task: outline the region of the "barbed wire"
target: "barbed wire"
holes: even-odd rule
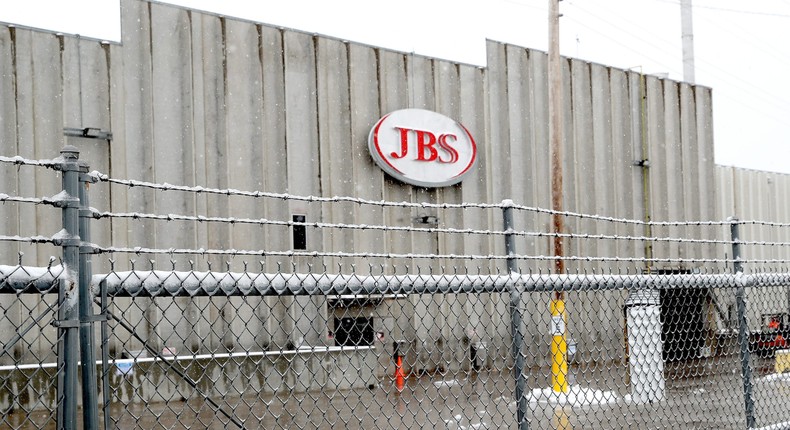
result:
[[[162,215],[147,213],[117,213],[102,211],[90,208],[95,219],[108,218],[147,219],[165,221],[180,221],[211,222],[229,224],[245,224],[279,226],[287,227],[300,226],[312,227],[322,229],[334,228],[341,229],[366,230],[397,231],[429,233],[496,235],[519,234],[519,232],[473,229],[440,228],[400,226],[317,222],[305,222],[274,220],[262,218],[257,219],[229,217],[196,216],[173,214]]]
[[[7,235],[0,235],[0,241],[14,242],[37,243],[42,243],[57,244],[59,241],[50,237],[40,236],[21,236],[15,235],[11,236]]]
[[[62,160],[58,159],[50,160],[43,159],[41,160],[29,159],[19,156],[10,157],[4,156],[0,156],[0,162],[18,165],[23,165],[43,167],[56,169],[62,164]]]
[[[736,224],[743,225],[753,225],[773,227],[790,227],[790,223],[776,222],[756,220],[748,220],[744,221],[738,220]]]
[[[0,193],[0,202],[8,202],[27,203],[39,205],[48,205],[58,207],[62,207],[64,202],[68,200],[77,200],[69,195],[64,191],[52,197],[37,198],[29,197],[11,196],[4,193]]]
[[[555,256],[514,254],[508,255],[488,254],[484,255],[472,254],[443,254],[352,252],[322,251],[279,251],[257,250],[166,248],[130,247],[104,247],[94,244],[85,244],[91,249],[93,254],[116,253],[162,255],[209,255],[275,257],[295,258],[299,257],[314,258],[353,258],[406,259],[413,260],[417,259],[434,260],[523,260],[546,261],[608,262],[647,263],[732,263],[736,261],[743,263],[770,263],[777,264],[790,262],[790,260],[772,259],[759,259],[703,258],[659,258],[625,257],[581,256]]]
[[[647,221],[565,211],[557,211],[550,209],[516,204],[509,200],[494,204],[488,203],[461,203],[397,202],[381,200],[373,200],[347,196],[336,196],[330,197],[308,196],[259,191],[247,191],[228,188],[223,189],[198,186],[189,186],[134,180],[112,178],[106,174],[95,170],[88,174],[95,181],[127,186],[131,188],[140,187],[163,191],[174,191],[189,192],[199,194],[209,194],[299,201],[311,203],[352,203],[384,207],[391,207],[425,209],[503,209],[510,208],[515,210],[577,218],[625,224],[660,226],[728,226],[733,224],[734,220],[716,221]]]
[[[249,218],[198,216],[175,214],[160,215],[158,214],[133,212],[129,213],[121,213],[102,211],[90,207],[94,219],[112,218],[145,219],[164,221],[182,221],[222,223],[229,224],[245,224],[267,226],[280,226],[285,227],[302,226],[323,229],[340,229],[411,232],[420,233],[464,234],[479,235],[505,236],[509,235],[540,238],[547,237],[558,237],[570,239],[599,240],[682,243],[706,245],[732,245],[734,241],[723,239],[702,239],[670,237],[592,234],[539,232],[519,230],[460,229],[441,227],[420,227],[318,222],[305,222],[274,220],[264,218],[254,219]],[[790,242],[748,241],[737,241],[742,245],[769,246],[790,246]]]
[[[465,203],[458,204],[444,203],[430,203],[394,202],[382,200],[371,200],[352,197],[336,196],[332,197],[304,196],[285,193],[279,193],[259,191],[248,191],[226,188],[227,189],[210,188],[199,186],[187,186],[164,183],[156,183],[144,181],[119,179],[112,178],[105,174],[97,171],[93,171],[88,174],[97,181],[133,187],[141,187],[164,191],[175,191],[190,192],[200,194],[213,194],[229,196],[236,196],[301,201],[311,203],[335,203],[344,202],[379,206],[384,207],[425,208],[446,209],[450,208],[465,209],[471,208],[490,209],[505,208],[505,204]]]
[[[434,233],[537,237],[558,237],[570,239],[599,240],[622,240],[659,243],[663,242],[714,245],[732,245],[732,241],[727,240],[595,234],[557,233],[511,230],[459,229],[455,228],[396,226],[314,222],[303,222],[245,218],[194,216],[188,215],[102,212],[90,207],[93,218],[115,218],[150,219],[169,221],[178,220],[200,222],[214,222],[288,226],[307,226],[317,228],[327,228]],[[95,170],[89,175],[94,179],[133,187],[140,186],[166,191],[173,190],[283,199],[292,199],[311,202],[351,202],[361,204],[373,204],[388,207],[436,208],[447,209],[485,208],[529,210],[551,214],[559,214],[625,223],[649,224],[655,226],[722,226],[734,223],[778,227],[790,226],[790,224],[774,222],[729,220],[725,221],[657,222],[646,223],[642,221],[558,211],[517,205],[507,199],[500,204],[443,204],[377,201],[348,197],[335,197],[297,196],[286,194],[157,184],[143,181],[113,179]],[[175,254],[252,255],[258,256],[367,258],[446,259],[462,260],[493,259],[551,260],[616,262],[717,263],[728,263],[734,260],[723,259],[652,258],[555,256],[504,256],[482,255],[370,253],[287,251],[261,251],[165,249],[101,247],[93,245],[94,253],[114,253],[119,252],[157,254]],[[60,206],[64,200],[75,199],[62,192],[50,198],[26,198],[0,193],[0,201],[19,202]],[[21,157],[0,157],[3,162],[41,166],[51,166],[57,163],[52,160],[28,160]],[[0,236],[0,240],[34,243],[59,243],[56,239],[42,237]],[[763,241],[738,241],[742,245],[767,246],[786,246],[790,243]],[[782,263],[786,260],[748,260],[749,262]]]

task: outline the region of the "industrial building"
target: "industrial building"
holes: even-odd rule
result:
[[[519,205],[551,208],[550,193],[546,53],[488,40],[486,67],[477,67],[141,0],[122,0],[122,42],[117,44],[10,26],[0,26],[0,154],[34,159],[55,158],[65,143],[77,146],[89,167],[112,177],[171,184],[325,197],[348,196],[374,201],[448,203],[499,203],[509,198]],[[732,216],[790,222],[790,201],[775,198],[790,192],[790,176],[714,165],[712,89],[569,58],[563,58],[565,211],[642,221],[722,220]],[[468,354],[460,339],[472,332],[491,348],[490,360],[508,359],[508,325],[498,323],[508,304],[493,294],[441,303],[438,298],[386,297],[371,301],[302,299],[298,309],[311,309],[314,315],[285,318],[292,306],[282,298],[266,298],[272,311],[259,329],[272,349],[350,342],[347,337],[370,339],[375,331],[410,343],[416,370],[432,371],[448,357]],[[291,230],[276,226],[162,223],[149,220],[95,220],[91,241],[102,246],[207,249],[336,251],[405,254],[504,254],[504,243],[499,236],[471,236],[449,240],[438,234],[348,229],[330,234],[308,227],[296,242]],[[312,203],[296,200],[259,202],[212,195],[195,196],[100,184],[91,195],[91,205],[106,212],[176,214],[392,226],[442,226],[463,229],[501,230],[502,218],[485,212]],[[406,108],[436,112],[461,124],[476,143],[476,160],[460,182],[441,187],[414,186],[394,178],[375,163],[368,146],[372,128],[386,115]],[[568,328],[593,323],[576,338],[579,360],[620,360],[623,354],[622,311],[626,298],[620,291],[569,297],[578,304]],[[658,260],[683,256],[725,258],[726,246],[708,245],[685,248],[677,244],[632,242],[615,244],[568,241],[568,254]],[[266,271],[280,264],[304,273],[310,264],[349,272],[354,262],[362,272],[397,273],[439,270],[443,262],[412,260],[359,260],[265,257]],[[55,234],[59,215],[33,207],[1,205],[6,235]],[[579,262],[569,266],[570,271],[641,273],[647,270],[683,273],[707,269],[667,263]],[[22,180],[19,173],[2,171],[0,192],[23,196],[56,194],[60,186],[57,178],[37,174],[35,181]],[[549,317],[545,303],[530,299],[526,313],[537,316],[525,328],[535,347],[527,356],[542,364]],[[567,231],[626,236],[643,236],[644,226],[568,219]],[[0,263],[15,264],[22,249],[25,264],[46,265],[53,248],[2,243]],[[550,231],[549,215],[523,213],[515,221],[519,231]],[[520,254],[551,255],[551,241],[528,237],[518,243]],[[177,329],[159,315],[180,309],[151,310],[147,317],[162,335]],[[64,136],[64,129],[110,131],[111,140]],[[504,261],[469,262],[468,270],[504,271]],[[200,352],[209,328],[198,326],[192,344],[175,346]],[[550,272],[549,261],[522,263],[521,271]],[[710,233],[670,227],[662,234],[674,237]],[[104,255],[94,257],[94,274],[110,270]],[[237,272],[246,261],[258,271],[257,259],[238,257],[230,263]],[[371,319],[366,329],[342,319],[349,315]],[[696,297],[694,310],[703,324],[705,297]],[[787,312],[787,297],[778,299],[777,312]],[[129,269],[130,263],[118,257],[115,269]],[[464,322],[444,320],[448,314],[464,316]],[[444,306],[455,306],[452,312],[437,312]],[[197,266],[212,262],[197,256]]]

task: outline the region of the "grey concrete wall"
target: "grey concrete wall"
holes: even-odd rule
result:
[[[199,356],[183,355],[166,357],[167,363],[159,357],[151,358],[146,354],[136,356],[136,360],[122,359],[110,363],[108,377],[114,403],[186,401],[192,399],[201,399],[205,396],[233,396],[233,393],[245,393],[251,390],[264,399],[278,393],[302,393],[327,389],[340,390],[363,389],[376,384],[376,358],[372,348],[346,348],[335,347],[302,351],[270,352],[245,356]],[[0,369],[6,388],[0,392],[0,406],[6,411],[28,411],[45,408],[57,408],[56,386],[52,381],[53,367],[44,372],[39,368],[14,368],[9,366]],[[194,383],[194,388],[180,376],[181,371]],[[102,374],[101,366],[97,363],[97,374]]]
[[[138,0],[122,1],[122,44],[106,44],[21,29],[0,27],[0,131],[0,153],[37,158],[54,158],[65,142],[62,127],[98,127],[113,131],[113,142],[71,139],[92,167],[116,177],[177,184],[322,196],[352,196],[376,200],[441,203],[514,201],[522,205],[550,208],[546,53],[489,40],[485,68],[397,52]],[[678,220],[715,218],[716,179],[712,155],[711,90],[572,59],[563,59],[564,111],[564,209],[629,219]],[[293,213],[306,214],[309,221],[410,226],[417,215],[437,215],[444,227],[500,230],[501,214],[495,211],[386,208],[345,203],[327,204],[186,194],[97,184],[92,189],[92,206],[116,212],[176,213],[288,220]],[[377,119],[390,111],[411,107],[431,109],[461,121],[478,141],[480,161],[463,184],[440,189],[424,189],[393,181],[368,156],[367,134]],[[193,351],[221,346],[231,349],[325,342],[327,310],[323,299],[264,299],[252,329],[229,321],[237,298],[207,307],[206,298],[161,310],[156,306],[138,307],[126,316],[156,321],[145,328],[152,339],[168,339],[192,326],[184,343]],[[495,360],[509,356],[507,302],[496,294],[450,298],[413,297],[403,301],[392,335],[409,339],[416,345],[416,361],[456,360],[466,352],[460,341],[468,332],[489,343]],[[291,250],[290,231],[283,227],[107,220],[93,222],[93,240],[99,245]],[[318,251],[485,254],[505,252],[501,237],[348,230],[330,232],[308,229],[308,249]],[[621,292],[569,294],[569,330],[577,338],[582,358],[618,359],[622,354]],[[462,270],[505,270],[504,263],[370,260],[234,258],[229,265],[235,270],[265,271],[318,270],[370,272],[402,272],[458,266]],[[8,224],[4,234],[46,234],[58,231],[59,214],[46,208],[4,205],[0,209]],[[549,323],[548,296],[525,296],[528,355],[536,364],[545,359]],[[593,241],[574,238],[566,243],[568,255],[646,257],[642,241]],[[50,172],[36,173],[34,182],[4,168],[1,177],[3,192],[27,196],[56,194],[59,180]],[[567,218],[567,231],[612,235],[643,235],[643,226]],[[643,271],[644,262],[588,263],[568,264],[569,270]],[[677,245],[655,244],[654,257],[688,257],[716,254],[714,249],[682,249]],[[518,211],[516,229],[550,232],[549,216]],[[549,238],[519,238],[517,252],[532,255],[552,255]],[[53,250],[24,246],[26,264],[44,264]],[[224,259],[193,256],[197,264],[225,270]],[[550,262],[520,262],[521,271],[549,271]],[[2,243],[2,258],[13,261],[19,246]],[[674,228],[652,233],[676,237],[696,231]],[[94,264],[96,272],[108,270],[109,264],[100,256]],[[117,256],[116,269],[131,267],[125,256]],[[150,264],[143,257],[133,257],[138,268]],[[158,265],[170,265],[167,257],[155,259]],[[648,158],[649,169],[634,165]]]

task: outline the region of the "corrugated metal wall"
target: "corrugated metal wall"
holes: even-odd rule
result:
[[[137,0],[123,0],[121,45],[109,44],[0,26],[0,154],[53,159],[65,142],[62,127],[97,127],[113,131],[113,143],[72,139],[92,167],[116,177],[166,183],[325,196],[343,195],[375,200],[423,202],[499,202],[507,198],[524,205],[550,208],[546,53],[489,41],[485,68],[428,58]],[[713,153],[711,90],[576,60],[564,59],[565,210],[634,219],[673,220],[715,219],[716,186]],[[480,149],[478,166],[462,184],[432,191],[391,181],[373,162],[367,152],[367,132],[384,113],[410,107],[434,110],[462,122],[477,139]],[[501,215],[472,210],[460,212],[281,202],[129,189],[114,186],[93,196],[92,206],[116,212],[176,213],[288,220],[291,214],[306,214],[308,220],[365,224],[410,225],[416,215],[437,215],[445,227],[500,229]],[[100,245],[289,250],[290,238],[285,228],[115,221],[95,221],[92,240]],[[399,319],[411,321],[414,332],[395,334],[412,339],[461,338],[441,331],[450,326],[476,326],[507,355],[508,324],[496,319],[507,314],[505,302],[495,296],[455,300],[452,305],[428,298],[410,300]],[[501,238],[473,236],[447,238],[429,234],[349,230],[328,234],[308,229],[310,250],[476,254],[505,251]],[[284,346],[296,325],[311,344],[326,338],[326,304],[313,298],[277,301],[265,332],[272,333],[271,341]],[[623,296],[574,296],[570,331],[584,316],[587,327],[579,349],[607,340],[601,348],[610,359],[622,355],[620,342],[600,300],[623,302]],[[49,234],[59,230],[59,215],[40,208],[0,206],[6,225],[4,234]],[[645,257],[643,242],[575,241],[567,243],[568,254]],[[49,172],[38,174],[34,183],[5,170],[1,178],[6,194],[51,195],[59,190],[58,179]],[[643,226],[568,219],[568,231],[641,236]],[[547,307],[531,299],[527,329],[537,356],[548,330]],[[456,306],[464,322],[418,322],[413,318],[442,306]],[[516,229],[550,231],[549,217],[525,212],[516,217]],[[551,255],[548,238],[519,241],[519,253]],[[54,251],[24,246],[27,264],[43,264]],[[190,341],[196,349],[200,342],[229,342],[204,326]],[[677,257],[681,250],[656,244],[655,257]],[[17,246],[4,244],[0,255],[7,262],[16,261]],[[436,262],[402,261],[396,271],[426,267]],[[549,270],[550,263],[522,263],[521,270]],[[642,270],[638,264],[612,264],[612,270]],[[319,318],[295,318],[307,305]],[[580,263],[570,270],[602,270],[592,263]],[[289,260],[266,258],[269,270]],[[160,311],[153,306],[144,311],[152,322]],[[186,313],[206,307],[184,302]],[[304,270],[310,261],[296,259],[296,270]],[[378,260],[356,262],[376,269]],[[639,167],[634,162],[647,159],[650,168]],[[107,264],[99,260],[95,271],[107,270]],[[148,330],[176,330],[159,325]],[[334,268],[337,260],[320,261]],[[119,259],[116,269],[130,266]]]
[[[790,223],[790,174],[752,170],[727,166],[716,166],[716,176],[720,192],[719,203],[719,210],[723,219],[731,216],[744,221],[766,221],[778,223]],[[790,232],[780,229],[773,233],[766,229],[756,229],[746,225],[743,228],[742,239],[752,241],[781,242],[790,242]],[[782,259],[786,253],[781,247],[774,246],[746,248],[751,254],[743,256],[748,259]],[[770,237],[755,237],[758,231],[762,231],[765,235],[774,234]]]
[[[777,223],[790,223],[790,174],[760,171],[726,166],[715,166],[719,192],[719,207],[721,218],[734,217],[747,223],[740,226],[740,239],[751,243],[762,243],[766,245],[742,245],[742,258],[746,260],[766,260],[757,264],[744,263],[744,270],[748,273],[768,270],[787,271],[785,263],[772,263],[771,260],[787,260],[787,247],[774,244],[790,242],[790,231],[786,228],[773,228],[767,225],[757,225],[749,222],[754,221],[763,221]],[[751,306],[750,322],[753,330],[763,326],[762,313],[773,313],[788,312],[790,301],[786,288],[763,288],[758,298],[753,290],[748,289],[747,293],[754,302],[770,304],[769,307]],[[731,249],[723,252],[731,253]]]

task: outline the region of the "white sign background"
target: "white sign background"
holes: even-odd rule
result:
[[[471,133],[461,124],[450,118],[435,112],[421,109],[405,109],[392,112],[379,120],[371,130],[369,137],[369,150],[375,162],[385,171],[396,179],[409,184],[425,187],[442,187],[459,183],[472,169],[477,159],[477,147]],[[403,147],[404,136],[408,143],[407,147]]]

